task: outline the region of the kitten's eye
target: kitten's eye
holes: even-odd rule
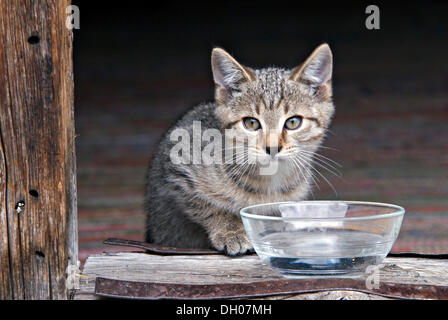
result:
[[[246,129],[247,129],[250,131],[255,131],[260,129],[261,128],[261,124],[260,123],[257,119],[249,117],[247,117],[243,119],[243,123]]]
[[[301,126],[302,122],[302,117],[298,116],[293,116],[295,117],[288,118],[285,123],[284,127],[289,130],[295,130],[299,128]]]

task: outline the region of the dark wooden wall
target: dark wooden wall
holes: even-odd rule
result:
[[[0,0],[0,216],[0,299],[67,299],[66,272],[69,263],[77,263],[76,187],[74,141],[72,43],[72,31],[66,27],[66,7],[70,5],[70,0],[51,0],[43,1],[21,0]]]

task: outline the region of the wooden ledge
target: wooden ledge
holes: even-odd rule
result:
[[[97,299],[101,298],[95,295],[95,281],[97,277],[128,281],[165,283],[185,285],[245,284],[285,279],[267,266],[255,255],[232,258],[224,256],[211,255],[183,256],[162,256],[143,253],[122,252],[120,253],[107,253],[89,256],[85,264],[80,281],[79,289],[74,294],[74,299]],[[416,292],[421,299],[423,292],[429,292],[428,298],[433,298],[437,295],[447,298],[448,278],[444,275],[448,274],[448,260],[438,259],[406,258],[386,258],[383,262],[383,266],[378,273],[379,285],[407,289],[403,294],[404,298],[417,296],[409,293]],[[357,290],[312,290],[306,292],[257,297],[258,299],[384,299],[388,296]],[[351,279],[347,279],[346,283],[350,284]],[[340,280],[344,284],[344,279]]]

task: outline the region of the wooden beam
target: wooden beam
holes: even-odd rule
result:
[[[141,253],[122,252],[116,253],[106,253],[89,256],[85,263],[82,276],[79,280],[80,288],[75,295],[75,300],[92,299],[100,299],[95,294],[95,277],[100,277],[130,281],[187,284],[218,284],[229,283],[238,284],[265,281],[281,280],[285,278],[263,263],[257,255],[242,256],[234,258],[220,255],[174,256],[164,256]],[[388,257],[383,262],[378,274],[378,285],[414,285],[417,291],[422,290],[420,286],[433,286],[435,292],[437,288],[448,286],[448,259],[396,258]],[[383,299],[385,298],[377,294],[342,290],[333,290],[331,291],[323,291],[281,295],[263,297],[262,299]],[[409,290],[403,293],[404,297],[413,292]],[[372,273],[366,273],[366,277]]]
[[[0,299],[68,299],[66,284],[67,265],[77,263],[76,196],[74,137],[72,41],[72,32],[65,27],[66,7],[70,5],[70,0],[33,1],[29,0],[0,0],[0,171]]]

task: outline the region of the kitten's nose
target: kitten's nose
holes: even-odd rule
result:
[[[282,146],[276,146],[274,147],[266,146],[266,153],[272,155],[274,155],[280,152],[282,148]]]

